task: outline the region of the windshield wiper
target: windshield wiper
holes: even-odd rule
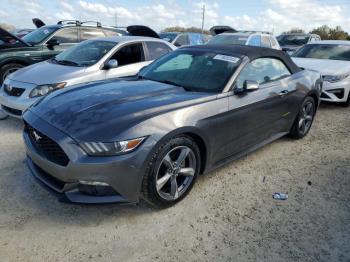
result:
[[[161,80],[163,81],[159,81],[159,82],[167,84],[176,86],[181,87],[182,87],[182,86],[174,82],[167,80]]]
[[[77,63],[69,60],[59,60],[55,59],[54,61],[60,64],[64,65],[79,66],[81,66]]]
[[[193,91],[191,88],[187,87],[171,81],[167,80],[162,80],[164,81],[159,81],[159,82],[172,85],[179,87],[181,87],[187,91]]]

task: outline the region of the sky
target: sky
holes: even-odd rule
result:
[[[307,31],[325,24],[332,26],[340,25],[345,30],[350,32],[350,0],[220,0],[207,2],[190,0],[99,0],[95,1],[87,0],[52,0],[48,1],[40,0],[0,0],[0,23],[12,24],[18,28],[32,28],[31,18],[38,17],[48,24],[55,23],[59,20],[70,19],[99,21],[106,25],[126,26],[133,24],[141,24],[149,26],[158,31],[166,27],[175,26],[191,27],[189,26],[201,27],[202,19],[202,9],[205,5],[205,30],[215,25],[228,25],[241,30],[266,30],[278,34],[292,28],[301,28]]]

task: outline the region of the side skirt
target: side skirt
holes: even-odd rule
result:
[[[217,164],[205,171],[203,174],[206,174],[215,170],[231,162],[247,155],[252,152],[256,151],[257,149],[261,148],[266,145],[288,134],[288,132],[281,132],[276,134],[256,145],[247,149],[247,150],[242,151],[239,153],[226,158],[218,162],[217,163]]]

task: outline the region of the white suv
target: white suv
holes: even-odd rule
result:
[[[274,36],[270,34],[265,32],[247,31],[241,31],[233,33],[222,33],[215,36],[206,44],[220,44],[243,45],[247,45],[265,47],[280,50],[282,50],[278,42]]]

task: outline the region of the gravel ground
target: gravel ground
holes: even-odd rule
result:
[[[209,261],[350,261],[350,109],[331,105],[322,105],[310,134],[304,140],[294,141],[285,137],[243,158],[200,178],[192,191],[185,200],[173,207],[165,210],[153,210],[142,204],[125,206],[115,205],[93,206],[82,206],[61,203],[35,183],[29,175],[25,163],[24,148],[21,137],[22,122],[12,119],[0,121],[0,261]],[[288,192],[290,198],[286,201],[276,201],[270,196],[274,192]]]

